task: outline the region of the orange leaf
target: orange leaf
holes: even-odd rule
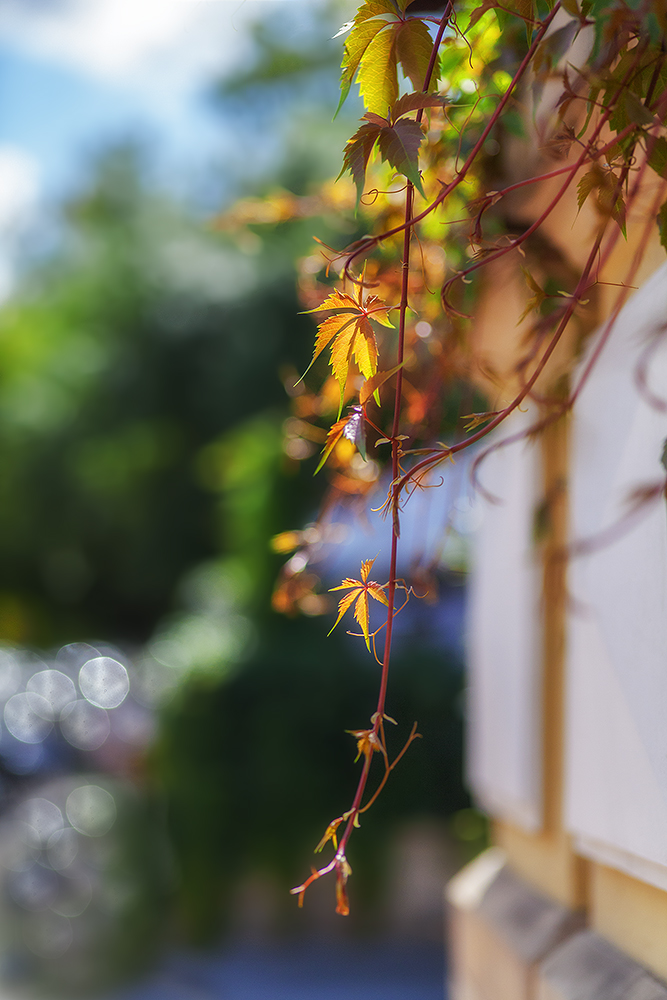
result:
[[[328,313],[319,326],[310,368],[325,347],[330,346],[330,363],[340,388],[339,418],[342,407],[351,357],[355,357],[358,367],[365,379],[370,380],[376,373],[378,353],[376,340],[371,321],[387,326],[393,326],[388,317],[389,309],[376,295],[370,295],[364,298],[363,279],[359,285],[356,299],[344,292],[335,289],[320,306],[307,312],[314,313]]]
[[[383,752],[383,748],[377,735],[372,728],[365,730],[347,731],[349,734],[354,736],[357,741],[357,756],[354,761],[356,762],[362,754],[367,757],[371,756],[373,752]]]
[[[341,585],[331,588],[331,591],[346,589],[351,590],[339,603],[339,612],[335,624],[329,632],[329,636],[348,609],[356,601],[354,613],[355,618],[361,628],[367,647],[370,651],[369,617],[368,594],[376,600],[388,606],[388,601],[381,586],[374,581],[368,581],[368,575],[375,561],[375,558],[361,562],[360,580],[349,578],[344,579]]]
[[[335,446],[342,437],[349,418],[345,418],[336,422],[331,428],[328,433],[326,443],[321,455],[320,460],[314,474],[316,475],[320,470],[333,450]]]
[[[368,401],[373,394],[377,392],[378,388],[382,385],[403,366],[404,362],[400,362],[402,363],[387,371],[378,372],[370,379],[365,382],[360,390],[359,401],[362,406]]]
[[[322,838],[315,849],[315,853],[320,853],[329,840],[333,841],[334,848],[337,848],[337,841],[336,832],[339,826],[343,821],[343,817],[338,817],[329,824]]]
[[[342,598],[339,603],[339,611],[338,616],[333,626],[328,635],[330,635],[336,627],[348,609],[352,604],[357,596],[360,588],[356,586],[353,591]],[[359,581],[350,581],[345,582],[344,586],[357,584]],[[343,589],[343,587],[335,587],[331,590]]]

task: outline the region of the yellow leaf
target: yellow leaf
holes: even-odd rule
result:
[[[390,28],[386,28],[376,34],[368,45],[360,61],[357,78],[360,92],[366,109],[386,117],[390,106],[396,101],[398,94],[396,55],[396,32]]]
[[[329,824],[322,838],[315,849],[315,853],[320,853],[329,840],[333,841],[334,848],[337,848],[337,841],[336,832],[339,826],[343,821],[343,817],[338,817]]]
[[[357,580],[349,578],[344,579],[341,585],[331,588],[331,591],[349,589],[350,593],[344,596],[339,603],[339,612],[336,621],[329,634],[332,632],[352,603],[356,601],[354,616],[361,628],[367,647],[370,651],[369,617],[368,594],[381,603],[388,605],[388,601],[381,586],[374,581],[369,581],[368,576],[376,558],[368,560],[364,560],[361,565],[360,575],[361,579]]]
[[[362,581],[366,583],[369,573],[377,557],[370,560],[366,560],[361,563],[361,569],[360,573]]]
[[[369,614],[367,590],[363,589],[358,598],[355,605],[354,616],[362,631],[367,647],[370,652],[369,619]]]
[[[388,606],[388,600],[381,586],[371,581],[368,584],[368,593],[376,600]]]
[[[339,605],[338,615],[333,627],[329,632],[328,635],[330,635],[336,627],[348,609],[354,601],[360,589],[356,588],[355,590],[346,595],[340,600]],[[331,589],[341,589],[343,588],[337,587]]]
[[[355,358],[359,368],[365,379],[370,380],[377,371],[378,349],[371,321],[387,326],[392,326],[388,316],[390,310],[375,294],[364,298],[363,279],[358,288],[356,299],[344,292],[334,290],[322,304],[309,312],[314,313],[328,313],[319,326],[310,367],[325,347],[330,346],[330,363],[340,388],[339,418],[343,402],[351,357]]]

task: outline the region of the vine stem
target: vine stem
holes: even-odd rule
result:
[[[396,513],[392,521],[390,566],[387,590],[387,614],[384,651],[379,691],[376,709],[373,719],[373,733],[376,737],[381,730],[386,699],[391,653],[395,597],[397,578],[397,561],[399,530],[398,518]],[[402,366],[405,352],[405,333],[409,288],[410,250],[413,227],[414,186],[409,180],[406,189],[405,209],[401,263],[402,272],[397,351],[397,364]],[[398,502],[397,483],[399,475],[399,434],[403,389],[403,368],[399,367],[396,380],[392,433],[392,496],[395,512]],[[340,859],[344,858],[347,843],[359,814],[370,771],[372,752],[365,756],[364,764],[345,829],[340,839],[336,857]],[[452,12],[452,1],[448,1],[435,36],[422,90],[428,92],[443,35]],[[421,122],[424,110],[419,108],[416,121]]]
[[[561,0],[557,0],[553,8],[544,21],[491,117],[467,157],[463,165],[452,180],[444,186],[433,202],[415,217],[376,236],[365,239],[347,257],[345,268],[346,272],[357,257],[368,252],[385,240],[403,231],[407,225],[411,227],[430,215],[464,180],[491,131],[496,124],[515,90],[528,68],[541,41],[561,6]],[[451,1],[445,11],[434,47],[436,54],[452,7]],[[428,89],[429,75],[424,89]],[[432,66],[436,62],[432,58]]]
[[[581,297],[589,286],[588,279],[609,221],[599,231],[568,306],[533,373],[511,402],[505,407],[485,426],[468,438],[430,456],[417,463],[411,470],[403,475],[392,491],[391,499],[395,518],[397,509],[398,498],[407,484],[417,476],[458,452],[468,448],[486,436],[509,416],[529,394],[554,351]],[[641,59],[645,46],[638,46],[638,51],[633,65],[628,71],[617,89],[609,106],[598,122],[584,152],[570,169],[579,169],[588,150],[598,137],[612,113],[618,99]],[[561,188],[537,221],[524,234],[535,231],[561,199],[570,182],[571,177]],[[483,263],[487,263],[515,247],[511,246],[489,256]],[[613,201],[620,192],[624,176],[622,175],[613,194]],[[418,217],[411,222],[417,222]]]
[[[567,309],[531,377],[513,400],[486,427],[442,453],[425,459],[400,478],[398,431],[400,427],[403,373],[402,367],[398,369],[392,429],[392,482],[390,498],[392,513],[392,534],[389,581],[387,587],[388,606],[382,672],[376,712],[373,718],[373,732],[376,737],[381,728],[385,705],[391,653],[399,528],[399,503],[401,492],[416,473],[431,467],[484,437],[516,408],[529,393],[556,347],[584,291],[606,227],[602,226]],[[454,180],[442,190],[434,202],[425,212],[413,217],[414,188],[411,182],[407,183],[405,217],[402,225],[386,232],[381,238],[403,231],[402,274],[397,363],[401,366],[404,359],[406,314],[408,305],[410,246],[414,225],[442,202],[462,180],[490,131],[494,122],[528,65],[536,47],[561,4],[557,3],[538,34],[493,116]],[[344,859],[346,846],[358,816],[369,775],[372,753],[365,756],[364,765],[344,833],[340,841],[336,857]],[[612,109],[607,109],[598,123],[584,153],[570,169],[570,175],[548,208],[545,217],[560,199],[610,115]],[[434,45],[423,89],[427,92],[436,56],[451,10],[450,2],[443,15]],[[355,256],[380,240],[375,238],[348,258],[348,265]],[[537,229],[543,220],[541,216],[531,229]],[[628,72],[616,95],[626,83]],[[419,121],[423,112],[420,108]]]

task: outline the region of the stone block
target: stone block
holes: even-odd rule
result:
[[[582,931],[561,944],[541,963],[537,978],[537,1000],[667,1000],[667,987],[652,976],[641,966],[593,931]]]
[[[502,852],[492,848],[470,864],[449,883],[447,895],[450,911],[449,931],[450,951],[450,1000],[535,1000],[537,962],[582,925],[580,916],[538,894],[506,866]]]

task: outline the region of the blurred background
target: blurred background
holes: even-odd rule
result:
[[[353,526],[358,519],[340,505],[331,510],[314,577],[301,595],[280,572],[293,530],[312,531],[328,480],[313,476],[320,447],[295,434],[289,395],[312,353],[313,326],[298,292],[319,239],[339,245],[355,237],[355,216],[313,193],[340,169],[342,147],[360,111],[352,97],[335,122],[341,44],[330,39],[357,7],[348,0],[263,0],[129,4],[100,0],[0,1],[0,972],[6,995],[149,997],[319,997],[313,983],[333,982],[334,995],[441,997],[443,979],[441,890],[446,876],[484,844],[484,824],[461,784],[462,642],[469,501],[428,495],[431,541],[438,549],[429,602],[412,602],[399,620],[388,710],[406,733],[415,719],[421,733],[351,844],[351,919],[335,917],[331,884],[315,884],[300,911],[287,889],[303,880],[327,822],[348,806],[357,779],[354,742],[345,730],[365,725],[376,699],[377,666],[343,628],[325,638],[332,621],[327,589],[387,543]],[[406,542],[406,559],[425,541]]]

